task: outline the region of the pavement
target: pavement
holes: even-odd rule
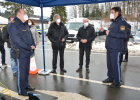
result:
[[[113,89],[108,87],[108,84],[103,84],[102,82],[106,77],[107,79],[106,72],[107,74],[106,59],[106,54],[104,53],[97,53],[93,52],[91,53],[90,74],[86,73],[85,68],[84,69],[82,73],[76,73],[76,69],[80,66],[78,66],[79,60],[79,56],[78,51],[72,50],[65,50],[65,68],[68,72],[65,74],[60,72],[59,63],[59,56],[58,59],[57,74],[51,74],[46,76],[36,75],[30,75],[30,82],[31,86],[36,88],[36,90],[34,93],[38,94],[38,97],[42,100],[140,100],[140,77],[139,79],[140,73],[140,61],[139,63],[140,56],[129,56],[129,62],[127,63],[123,63],[122,66],[122,74],[123,84],[121,88],[119,88]],[[24,100],[28,99],[28,97],[18,96],[17,94],[16,83],[16,79],[13,75],[10,66],[9,51],[7,47],[6,50],[6,61],[9,66],[6,69],[2,70],[0,68],[0,96],[5,96],[6,100],[11,100],[10,96],[11,98],[12,96],[12,100]],[[45,58],[46,65],[46,69],[52,69],[52,54],[51,45],[48,41],[45,44],[45,52],[46,60]],[[41,43],[40,43],[36,50],[36,63],[38,67],[38,69],[42,69],[43,67],[42,52],[42,48]]]

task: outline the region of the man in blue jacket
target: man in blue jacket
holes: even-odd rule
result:
[[[18,94],[21,95],[26,96],[28,95],[27,92],[30,91],[34,90],[34,88],[31,88],[28,81],[29,72],[30,64],[30,58],[33,53],[33,52],[35,48],[35,44],[33,39],[32,34],[28,26],[24,23],[27,19],[26,14],[24,10],[25,9],[20,8],[16,10],[15,11],[15,16],[16,16],[12,22],[10,23],[9,23],[8,27],[8,31],[10,39],[10,41],[12,52],[12,57],[16,60],[18,60],[18,75],[17,80]]]
[[[109,86],[113,88],[120,87],[121,85],[121,66],[122,58],[122,54],[124,50],[125,45],[124,40],[127,39],[128,25],[126,21],[122,18],[121,9],[119,7],[115,7],[111,9],[110,20],[111,18],[112,24],[110,26],[109,30],[106,32],[107,36],[106,41],[107,57],[107,65],[108,71],[107,76],[109,77],[102,82],[105,83],[113,83]]]

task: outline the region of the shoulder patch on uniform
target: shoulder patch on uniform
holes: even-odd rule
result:
[[[120,30],[122,31],[126,30],[126,28],[123,24],[121,27],[120,25]]]
[[[28,31],[26,30],[21,30],[24,31]]]

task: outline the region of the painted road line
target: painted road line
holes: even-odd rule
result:
[[[57,100],[94,100],[92,99],[91,99],[80,94],[76,93],[64,92],[59,91],[55,91],[41,90],[36,90],[37,92],[49,95],[55,97],[57,97]]]
[[[11,97],[21,100],[26,100],[30,97],[25,96],[27,97],[23,96],[19,96],[18,93],[8,89],[4,88],[0,86],[0,93],[5,95],[7,97]],[[11,100],[12,100],[12,99],[11,98]]]
[[[94,83],[104,85],[109,85],[111,84],[106,84],[101,82],[101,81],[92,80],[80,78],[71,76],[63,75],[50,73],[50,75],[62,77],[66,78],[71,79],[82,81]],[[136,87],[123,85],[120,87],[123,88],[134,90],[140,91],[140,88],[138,87]]]
[[[41,96],[40,92],[41,93],[52,96],[52,97],[56,97],[57,99],[58,100],[91,100],[91,99],[80,94],[76,93],[65,92],[63,91],[64,92],[59,91],[55,91],[43,90],[37,90],[35,91],[39,93],[40,94],[36,94],[36,95]],[[15,92],[11,90],[4,88],[0,86],[0,93],[4,95],[4,97],[6,97],[11,98],[8,100],[13,100],[12,97],[20,100],[28,100],[29,97],[27,96],[19,96],[18,93]]]

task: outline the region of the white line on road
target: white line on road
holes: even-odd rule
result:
[[[50,75],[52,75],[66,78],[71,79],[82,81],[94,83],[104,85],[110,85],[108,84],[103,83],[100,81],[92,80],[80,78],[71,76],[63,75],[50,73]],[[120,87],[123,88],[134,90],[140,91],[140,88],[138,87],[136,87],[123,85]]]

